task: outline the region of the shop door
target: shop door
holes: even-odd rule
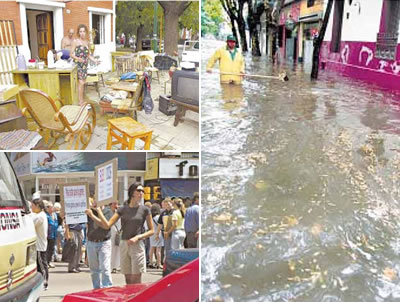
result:
[[[305,40],[303,44],[304,46],[304,64],[310,64],[312,63],[313,49],[314,51],[313,41],[311,40]]]
[[[290,39],[286,39],[286,59],[292,61],[294,61],[296,58],[296,38],[288,38]]]
[[[51,14],[49,13],[44,13],[36,16],[36,21],[38,37],[38,49],[39,57],[41,61],[45,61],[45,62],[47,66],[47,54],[49,50],[53,48],[53,38],[52,29]]]

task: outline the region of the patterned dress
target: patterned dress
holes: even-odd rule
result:
[[[85,80],[87,77],[87,73],[89,58],[89,51],[88,47],[81,45],[75,47],[75,56],[83,59],[85,61],[83,62],[77,62],[77,67],[78,65],[77,71],[78,79],[81,80]]]

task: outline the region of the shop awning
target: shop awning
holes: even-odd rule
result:
[[[161,179],[160,182],[162,198],[169,197],[192,197],[194,192],[199,192],[199,183],[198,179]]]

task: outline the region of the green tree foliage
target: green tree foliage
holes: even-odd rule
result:
[[[139,34],[145,36],[147,35],[152,36],[153,32],[154,2],[152,1],[118,1],[116,8],[116,31],[118,35],[123,32],[127,36],[128,34],[135,35],[139,40],[138,33],[138,29],[143,31]],[[158,22],[162,21],[163,15],[163,9],[159,6],[157,11],[158,15]]]
[[[205,0],[207,1],[202,1],[202,9],[201,13],[202,17],[201,22],[202,20],[202,36],[203,36],[208,33],[209,33],[215,36],[218,34],[218,24],[219,24],[224,21],[221,3],[220,2],[219,0]]]
[[[195,34],[199,32],[199,1],[195,1],[187,8],[179,19],[179,21],[180,29],[184,28],[191,29],[193,32]]]

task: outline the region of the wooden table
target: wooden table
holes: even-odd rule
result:
[[[177,110],[175,114],[175,117],[174,126],[176,126],[180,123],[178,122],[183,122],[182,118],[184,117],[187,110],[189,110],[199,113],[199,106],[189,104],[179,101],[172,99],[170,99],[170,102],[176,104],[177,106]]]
[[[66,69],[48,69],[46,68],[42,70],[38,69],[14,70],[13,73],[14,83],[19,86],[19,89],[23,89],[28,87],[41,90],[47,94],[55,100],[61,99],[64,103],[66,105],[78,104],[78,92],[77,67]],[[17,103],[20,108],[23,108],[22,100],[18,96]]]
[[[17,95],[19,91],[18,85],[0,85],[0,102],[5,101]]]

